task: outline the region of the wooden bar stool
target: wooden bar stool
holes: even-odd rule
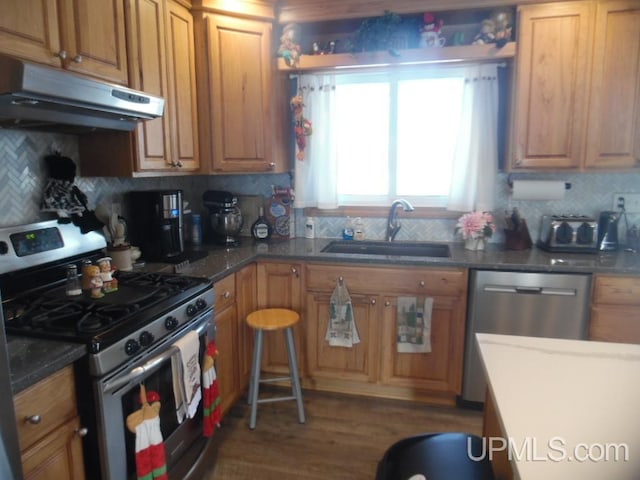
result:
[[[305,423],[305,415],[299,378],[296,353],[293,335],[293,326],[297,324],[300,318],[298,313],[292,310],[276,308],[258,310],[251,313],[246,318],[247,324],[255,330],[255,340],[250,383],[249,385],[248,400],[251,407],[249,426],[251,430],[255,429],[256,425],[258,403],[292,400],[296,399],[299,423]],[[260,375],[263,345],[263,335],[264,331],[282,330],[283,328],[285,332],[290,375],[286,377],[266,378],[261,380]],[[291,384],[292,396],[285,396],[259,399],[259,384],[289,380]]]

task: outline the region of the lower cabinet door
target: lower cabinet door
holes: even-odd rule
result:
[[[48,435],[28,449],[22,453],[22,461],[25,480],[47,480],[52,479],[85,480],[81,427],[79,417],[75,417]]]
[[[218,355],[215,362],[217,376],[219,384],[221,403],[221,407],[223,415],[228,411],[238,398],[240,393],[240,388],[237,367],[237,360],[236,356],[237,346],[236,323],[237,312],[236,305],[232,304],[220,312],[216,312],[216,344],[218,351]]]
[[[307,293],[307,310],[306,334],[307,342],[307,356],[309,375],[312,379],[330,379],[347,380],[355,382],[375,383],[377,374],[376,368],[378,355],[377,346],[377,305],[376,297],[352,294],[351,299],[355,322],[360,341],[351,347],[335,346],[330,345],[326,338],[327,330],[329,326],[331,293]]]
[[[397,348],[398,330],[397,297],[385,297],[382,318],[382,327],[381,384],[459,394],[461,389],[464,328],[464,307],[458,299],[451,297],[434,297],[430,330],[430,351],[426,353],[399,353]]]

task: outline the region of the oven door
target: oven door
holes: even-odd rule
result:
[[[167,469],[171,470],[190,447],[203,437],[202,405],[200,405],[196,416],[179,424],[177,420],[172,377],[171,358],[175,352],[172,344],[192,330],[197,331],[200,341],[200,357],[201,363],[206,348],[207,342],[214,337],[213,314],[211,310],[203,313],[174,335],[154,348],[140,360],[94,382],[94,393],[96,401],[97,438],[100,455],[101,479],[109,480],[136,479],[135,448],[135,435],[126,428],[126,420],[129,415],[142,407],[139,401],[140,385],[144,384],[147,392],[154,391],[159,394],[161,405],[160,414],[160,426],[165,447]]]

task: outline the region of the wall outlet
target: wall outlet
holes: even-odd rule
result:
[[[630,213],[640,213],[640,194],[636,193],[614,193],[613,195],[612,210],[616,211],[620,209],[622,203],[626,211]]]

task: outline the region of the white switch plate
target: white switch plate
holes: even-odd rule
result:
[[[640,213],[640,194],[636,193],[614,193],[613,196],[612,206],[612,210],[617,211],[619,208],[619,199],[620,197],[624,198],[624,207],[627,212],[632,213]]]

